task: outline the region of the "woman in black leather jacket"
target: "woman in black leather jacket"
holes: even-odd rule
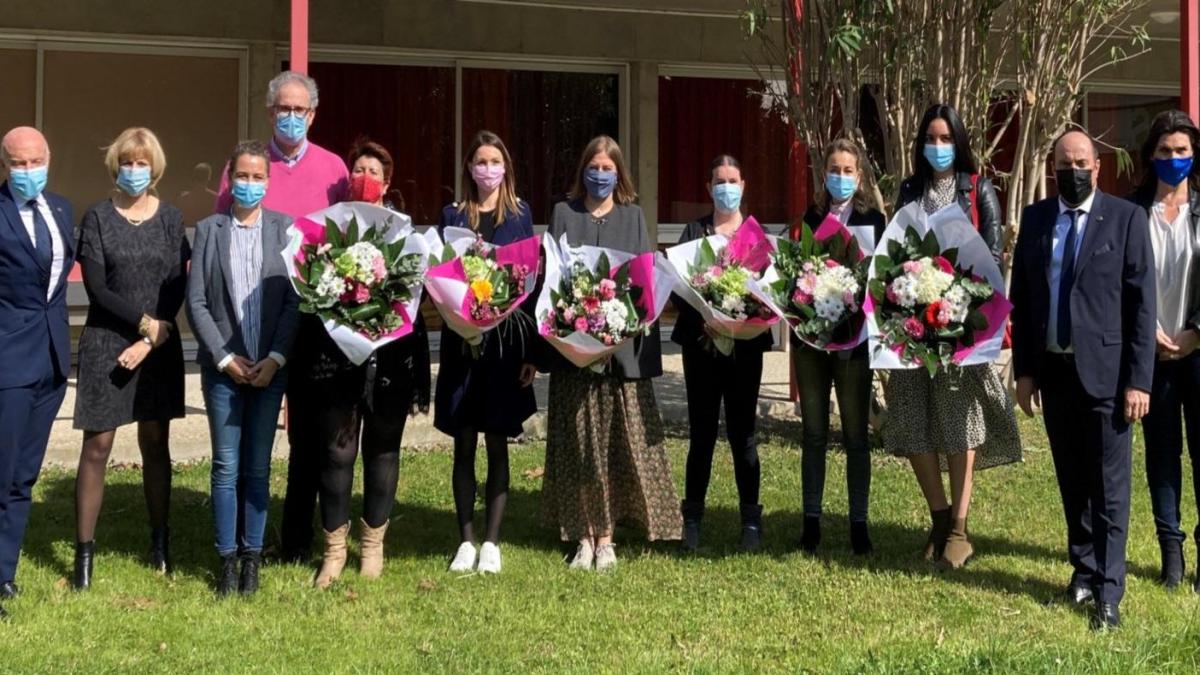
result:
[[[940,370],[932,379],[923,368],[891,371],[885,392],[889,414],[884,430],[885,447],[892,454],[909,459],[931,513],[932,526],[923,556],[943,568],[960,568],[975,553],[967,535],[966,521],[972,492],[974,470],[1020,461],[1021,450],[1011,397],[990,364]],[[917,201],[928,215],[956,204],[970,218],[999,263],[1003,245],[1002,221],[998,198],[990,181],[978,175],[965,128],[953,107],[939,103],[926,110],[913,145],[914,174],[902,183],[896,210]],[[948,468],[951,499],[947,498],[941,475],[942,468]]]
[[[1147,210],[1155,264],[1158,356],[1155,365],[1149,413],[1141,420],[1145,436],[1146,474],[1162,559],[1161,582],[1170,589],[1182,583],[1186,571],[1182,544],[1186,537],[1181,527],[1181,458],[1183,447],[1183,426],[1186,422],[1189,454],[1192,461],[1194,485],[1200,489],[1200,354],[1195,350],[1200,342],[1200,228],[1200,163],[1194,162],[1194,153],[1200,142],[1200,130],[1185,112],[1174,110],[1161,112],[1154,120],[1141,151],[1143,180],[1131,199]],[[1193,586],[1200,593],[1200,571]],[[1194,533],[1200,543],[1200,525]]]

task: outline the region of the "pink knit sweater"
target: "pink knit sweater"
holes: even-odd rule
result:
[[[348,188],[348,171],[342,159],[331,152],[309,141],[301,159],[291,167],[277,152],[273,144],[270,145],[270,171],[268,188],[262,204],[265,208],[298,218],[328,207],[343,200]],[[232,204],[227,166],[223,172],[215,208],[218,213],[228,211]]]

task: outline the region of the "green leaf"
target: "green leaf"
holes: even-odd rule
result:
[[[371,301],[362,305],[349,310],[347,313],[351,320],[358,322],[366,321],[382,313],[384,308],[381,304],[376,301]]]
[[[326,220],[326,235],[327,241],[333,248],[341,248],[345,247],[344,240],[341,231],[332,219],[327,217]]]
[[[929,230],[921,242],[920,249],[922,254],[926,256],[933,257],[938,256],[941,252],[941,247],[937,240],[936,236],[933,230]]]
[[[815,243],[815,237],[813,231],[806,223],[802,227],[800,250],[801,256],[806,258],[812,256]]]
[[[701,242],[699,254],[696,262],[697,268],[706,269],[714,265],[717,259],[715,252],[707,238]]]
[[[359,227],[356,216],[353,216],[348,224],[345,236],[347,245],[350,245],[359,241]]]
[[[968,315],[965,324],[970,327],[973,331],[979,331],[986,330],[989,323],[987,317],[982,311],[976,310],[972,310]]]
[[[597,273],[603,278],[609,278],[611,273],[612,266],[606,253],[601,253],[597,262]]]

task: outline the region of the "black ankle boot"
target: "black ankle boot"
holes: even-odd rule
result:
[[[683,536],[680,549],[686,553],[694,553],[699,547],[701,523],[704,511],[704,504],[685,500],[681,504],[681,512],[683,519]]]
[[[170,574],[171,570],[169,551],[169,528],[165,526],[160,528],[152,528],[151,535],[151,543],[149,555],[150,567],[160,574]]]
[[[821,531],[820,516],[814,515],[805,515],[803,522],[803,530],[800,542],[801,549],[806,553],[811,554],[815,554],[818,550],[821,539]]]
[[[742,527],[740,547],[746,551],[756,551],[761,547],[762,539],[762,506],[758,504],[742,504],[740,508]]]
[[[90,588],[93,571],[93,563],[95,540],[86,542],[77,542],[75,549],[73,584],[74,590],[85,590]]]
[[[216,589],[217,595],[223,597],[228,596],[238,589],[238,556],[234,553],[221,556],[221,569],[218,576]]]
[[[239,591],[241,595],[246,596],[254,595],[259,588],[259,570],[261,562],[261,553],[256,551],[243,554],[241,564],[241,572],[239,584]]]
[[[1177,540],[1160,540],[1161,558],[1160,582],[1166,589],[1175,589],[1183,581],[1185,574],[1185,566],[1181,542]]]
[[[871,555],[873,552],[873,545],[869,536],[868,526],[866,521],[850,522],[850,530],[851,546],[853,554],[861,556]]]

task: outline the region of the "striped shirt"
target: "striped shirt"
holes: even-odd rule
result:
[[[232,277],[231,288],[237,318],[246,350],[246,357],[254,363],[262,357],[259,353],[260,343],[262,307],[262,291],[261,274],[263,258],[262,243],[262,230],[263,218],[261,208],[257,218],[253,223],[244,224],[231,216],[234,226],[231,232],[230,260]]]

